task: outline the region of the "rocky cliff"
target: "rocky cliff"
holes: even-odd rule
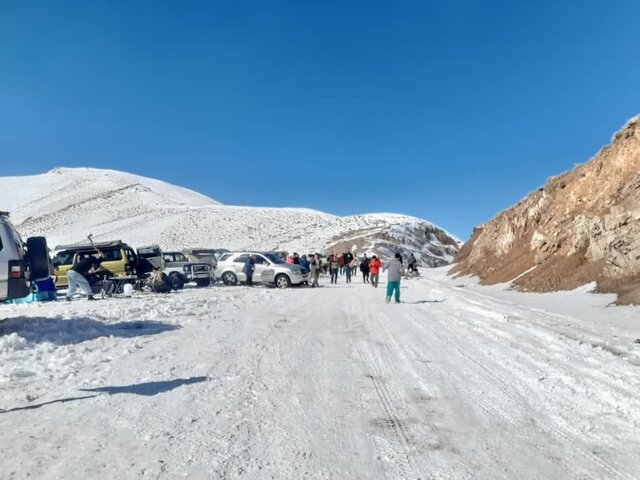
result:
[[[593,159],[567,173],[550,179],[547,184],[489,222],[475,229],[471,240],[464,245],[456,258],[452,274],[476,274],[485,285],[511,281],[517,289],[532,291],[549,291],[571,289],[589,282],[597,282],[599,291],[618,293],[619,303],[640,303],[640,117],[636,117],[614,136],[610,145],[603,148]]]

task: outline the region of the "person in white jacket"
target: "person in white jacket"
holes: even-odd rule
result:
[[[402,257],[398,252],[394,258],[385,263],[383,267],[383,271],[388,271],[388,276],[387,287],[386,302],[389,303],[395,292],[395,302],[400,304],[400,284],[402,275],[404,272],[404,266],[402,262]]]

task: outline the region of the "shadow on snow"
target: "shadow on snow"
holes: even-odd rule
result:
[[[107,393],[110,395],[125,393],[146,396],[151,396],[170,391],[181,386],[203,382],[209,379],[205,376],[178,379],[167,381],[159,381],[121,386],[108,386],[89,389],[79,389],[84,392],[90,392]]]
[[[146,396],[152,396],[173,390],[181,386],[203,382],[209,379],[205,376],[177,379],[167,381],[148,382],[123,386],[110,386],[87,389],[81,389],[79,391],[95,393],[91,395],[64,398],[36,404],[4,410],[0,409],[0,414],[26,410],[34,410],[49,405],[59,403],[65,403],[87,399],[98,397],[100,393],[106,393],[112,395],[125,393]]]
[[[17,317],[0,322],[0,336],[8,335],[14,333],[32,343],[41,343],[48,342],[58,345],[67,345],[79,343],[101,337],[115,337],[128,338],[140,336],[157,334],[178,329],[179,326],[151,320],[126,321],[113,324],[105,323],[86,317],[81,317],[66,319],[59,317]]]

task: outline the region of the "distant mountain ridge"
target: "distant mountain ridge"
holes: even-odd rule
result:
[[[567,173],[550,179],[547,184],[511,208],[502,212],[489,222],[476,228],[472,237],[459,252],[452,274],[476,274],[484,284],[509,282],[521,290],[542,291],[569,289],[591,282],[597,282],[599,291],[618,293],[620,303],[640,303],[640,117],[635,117],[613,136],[611,144],[605,147],[591,160]]]
[[[462,242],[441,228],[418,218],[394,214],[374,214],[340,217],[309,209],[246,207],[224,205],[199,193],[161,181],[117,171],[86,168],[56,168],[44,174],[19,177],[0,177],[0,210],[10,210],[13,222],[24,235],[46,235],[51,246],[83,241],[90,232],[96,240],[121,239],[135,246],[159,243],[163,248],[210,247],[237,249],[284,250],[306,252],[357,247],[361,251],[369,251],[387,255],[397,251],[407,254],[412,251],[424,265],[439,266],[451,263]]]

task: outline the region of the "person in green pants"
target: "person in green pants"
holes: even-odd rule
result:
[[[383,266],[383,270],[388,272],[386,303],[390,302],[395,292],[395,302],[400,304],[400,284],[402,275],[404,272],[404,267],[402,261],[402,257],[398,252],[394,258],[390,260]]]

